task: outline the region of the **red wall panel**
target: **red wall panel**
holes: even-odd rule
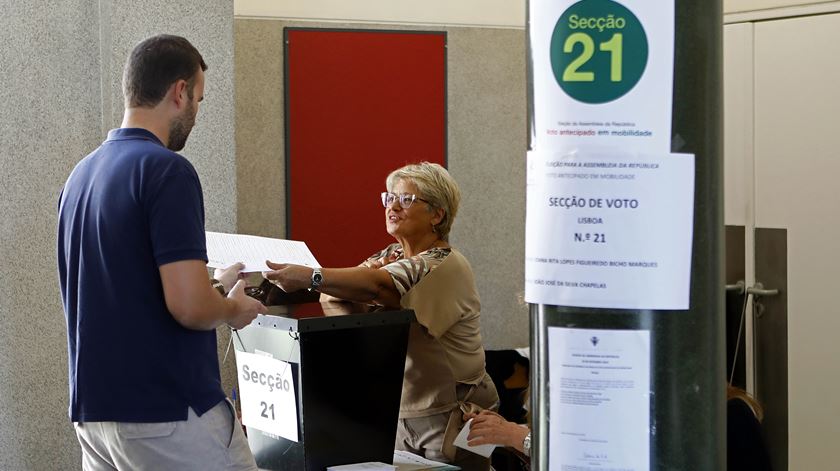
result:
[[[429,161],[446,165],[446,36],[442,33],[313,30],[288,28],[286,32],[286,76],[287,238],[305,241],[321,264],[328,267],[352,266],[394,240],[384,230],[384,213],[378,194],[385,190],[384,181],[389,172],[409,162]]]

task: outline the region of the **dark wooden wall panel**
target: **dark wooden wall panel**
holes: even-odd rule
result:
[[[789,462],[788,345],[788,266],[787,229],[777,228],[756,228],[755,229],[755,278],[757,283],[761,283],[765,289],[779,289],[779,295],[754,298],[755,386],[756,397],[765,409],[765,417],[762,426],[771,459],[772,469],[776,471],[787,471]]]

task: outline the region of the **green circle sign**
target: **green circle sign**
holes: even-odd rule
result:
[[[569,7],[561,16],[555,26],[550,43],[550,57],[553,73],[560,87],[573,99],[590,104],[599,104],[613,101],[630,91],[639,81],[646,67],[648,56],[648,42],[643,26],[633,13],[621,4],[611,0],[582,0]]]

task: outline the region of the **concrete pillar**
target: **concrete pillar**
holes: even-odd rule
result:
[[[101,142],[109,128],[118,126],[122,116],[121,71],[128,52],[140,39],[162,32],[184,35],[198,47],[208,64],[206,98],[184,154],[195,164],[204,186],[208,230],[235,231],[236,194],[233,95],[233,1],[183,1],[71,0],[63,2],[24,2],[0,0],[0,29],[5,33],[0,44],[0,138],[4,149],[0,158],[0,288],[0,470],[79,469],[80,453],[67,412],[68,403],[66,335],[56,272],[55,245],[56,211],[59,191],[74,165]]]
[[[650,449],[633,451],[639,453],[650,453],[650,470],[683,469],[717,471],[725,469],[725,390],[723,318],[724,313],[722,171],[722,14],[720,1],[675,0],[675,51],[671,151],[695,154],[694,226],[689,311],[671,311],[599,309],[531,304],[532,390],[534,439],[533,470],[548,470],[551,439],[548,422],[551,405],[549,401],[547,329],[554,326],[596,329],[649,330],[651,350]],[[532,115],[535,97],[529,90],[529,110]]]

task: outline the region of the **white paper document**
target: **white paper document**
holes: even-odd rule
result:
[[[690,154],[666,154],[662,155],[574,153],[529,152],[528,157],[526,239],[525,300],[531,303],[600,308],[683,310],[689,309],[689,299],[694,208],[694,156]]]
[[[497,445],[493,444],[489,444],[472,446],[468,445],[468,437],[473,419],[469,419],[456,437],[453,444],[458,447],[485,457],[490,457],[490,456]]]
[[[212,268],[224,268],[238,262],[245,263],[244,273],[268,271],[265,261],[303,265],[314,268],[320,266],[315,258],[304,242],[269,238],[257,236],[212,232],[207,231],[206,236],[208,266]]]
[[[379,462],[367,462],[365,463],[361,463],[326,467],[327,471],[393,471],[397,469],[396,466],[391,465]]]
[[[628,1],[530,0],[530,40],[533,69],[535,150],[573,149],[610,146],[649,152],[667,152],[671,150],[672,95],[674,59],[674,0],[644,1]]]
[[[273,435],[281,436],[294,442],[298,442],[298,420],[296,404],[296,394],[290,364],[264,355],[235,351],[243,424]]]
[[[394,454],[393,464],[397,466],[398,471],[410,471],[431,470],[442,471],[455,470],[459,469],[458,467],[431,460],[406,451],[396,450]]]
[[[650,471],[650,331],[640,330],[603,330],[548,327],[548,336],[550,416],[549,421],[549,470],[600,471],[605,470]]]

